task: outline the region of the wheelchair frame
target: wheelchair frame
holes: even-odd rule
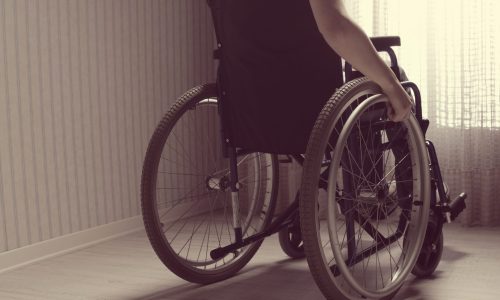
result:
[[[430,160],[429,169],[431,173],[431,209],[436,215],[444,217],[438,219],[438,230],[435,231],[436,235],[440,233],[444,222],[451,223],[465,208],[466,193],[462,193],[452,201],[446,196],[444,185],[434,144],[430,140],[426,140],[426,143]],[[281,230],[295,221],[298,216],[299,201],[299,197],[295,197],[295,199],[284,212],[281,213],[266,229],[259,233],[243,239],[239,226],[235,223],[235,230],[236,242],[230,245],[212,250],[210,254],[213,259],[218,259],[226,255],[252,243],[263,239]],[[395,36],[370,38],[378,52],[385,52],[389,55],[391,63],[391,68],[399,79],[401,77],[396,55],[392,47],[395,46],[400,46],[400,38]],[[422,131],[425,136],[430,121],[422,118],[421,98],[421,94],[416,84],[410,81],[405,81],[400,84],[414,95],[415,107],[415,115]],[[248,154],[244,149],[238,150],[224,143],[223,147],[229,158],[231,174],[230,181],[230,187],[232,192],[237,193],[239,188],[237,188],[238,178],[236,165],[238,156]],[[396,234],[388,238],[379,238],[380,242],[376,245],[358,255],[351,263],[356,263],[362,260],[371,254],[378,246],[390,244],[401,237],[402,233],[399,235]],[[346,63],[345,69],[346,83],[363,75],[358,72],[353,70],[352,66]],[[302,166],[304,161],[303,155],[287,155],[289,158],[288,162],[294,161],[298,163]],[[377,236],[376,230],[368,222],[363,222],[363,228],[374,236]],[[326,188],[325,182],[319,182],[317,188]],[[326,180],[329,174],[325,171],[320,177]],[[217,50],[214,50],[214,57],[218,58]],[[439,195],[440,202],[437,201],[436,194]],[[402,228],[398,228],[397,232],[402,232]],[[359,219],[361,215],[354,218]]]

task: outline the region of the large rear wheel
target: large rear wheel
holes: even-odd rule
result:
[[[430,182],[425,143],[417,121],[413,116],[403,123],[391,123],[385,114],[386,101],[378,86],[364,77],[350,82],[341,88],[326,105],[315,124],[307,149],[301,188],[300,218],[306,256],[313,276],[324,295],[329,299],[390,299],[399,289],[415,265],[425,236],[429,210]],[[326,187],[327,201],[318,201],[318,186]]]
[[[160,122],[150,141],[144,163],[141,185],[141,201],[144,222],[149,239],[160,260],[174,273],[186,280],[197,283],[207,284],[228,278],[245,266],[260,246],[261,242],[257,242],[215,260],[210,257],[210,251],[216,248],[225,246],[235,242],[229,173],[229,160],[222,155],[222,146],[216,86],[212,84],[192,88],[178,100]],[[264,229],[272,219],[277,195],[278,173],[278,163],[275,155],[260,153],[246,153],[237,156],[237,165],[240,208],[240,221],[244,238]]]

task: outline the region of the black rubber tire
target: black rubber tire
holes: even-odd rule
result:
[[[169,133],[178,119],[188,110],[201,100],[217,98],[217,88],[215,84],[206,84],[191,89],[181,96],[161,120],[150,140],[143,166],[141,185],[141,205],[144,223],[148,238],[154,250],[159,258],[167,268],[180,277],[190,282],[202,284],[208,284],[220,281],[228,278],[232,276],[247,264],[259,248],[262,242],[260,241],[248,246],[249,248],[235,261],[229,265],[219,269],[214,273],[208,274],[194,268],[187,267],[179,261],[178,257],[167,244],[166,240],[162,232],[162,225],[159,221],[155,207],[155,191],[158,166],[161,154]],[[264,219],[264,228],[271,222],[275,207],[278,188],[278,161],[276,155],[272,155],[273,177],[275,179],[272,186],[271,199],[267,213]]]
[[[305,257],[304,247],[303,246],[303,242],[300,230],[300,224],[291,224],[278,232],[280,246],[284,253],[287,254],[290,258],[297,259],[301,259]]]

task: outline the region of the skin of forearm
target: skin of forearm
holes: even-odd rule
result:
[[[380,57],[368,37],[360,27],[351,20],[345,11],[342,3],[328,0],[311,0],[311,4],[319,29],[325,40],[330,46],[335,51],[355,68],[382,87],[382,89],[388,91],[395,88],[397,84],[397,79],[391,70]]]

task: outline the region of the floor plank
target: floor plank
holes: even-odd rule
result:
[[[43,261],[18,269],[0,275],[0,299],[97,299],[101,300],[128,299],[216,300],[285,299],[323,299],[312,278],[304,260],[294,261],[287,259],[280,249],[276,236],[269,237],[252,261],[236,276],[223,282],[207,286],[202,286],[188,283],[178,278],[166,269],[156,257],[147,240],[145,233],[141,231],[121,238],[100,244],[72,253]],[[500,299],[500,228],[468,228],[453,224],[445,227],[445,250],[442,261],[432,279],[418,280],[412,277],[408,280],[395,299],[431,300],[446,299],[466,299],[495,300]]]

